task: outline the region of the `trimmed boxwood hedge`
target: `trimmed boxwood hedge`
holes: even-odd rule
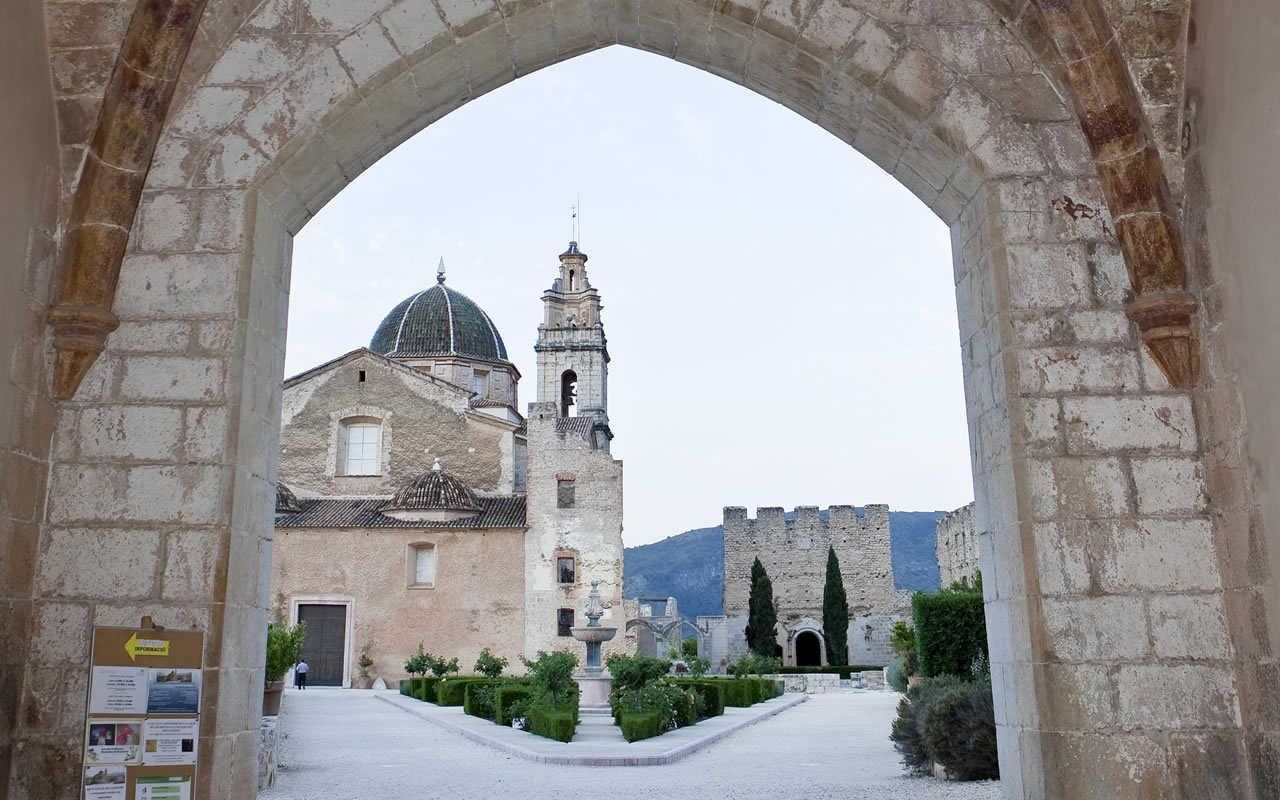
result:
[[[412,679],[403,679],[399,681],[399,694],[407,696],[412,696]]]
[[[692,689],[698,696],[699,700],[697,712],[699,717],[709,717],[723,715],[725,703],[725,689],[723,682],[712,680],[686,679],[677,679],[678,685]]]
[[[509,726],[515,714],[512,713],[512,706],[522,701],[528,701],[532,694],[532,687],[525,683],[511,683],[498,687],[495,693],[494,708],[494,720],[496,724]]]
[[[465,690],[468,683],[489,680],[483,677],[454,677],[450,678],[440,679],[436,686],[437,703],[442,706],[462,706],[465,700]]]
[[[463,693],[464,698],[463,707],[465,714],[491,720],[494,720],[494,695],[498,687],[502,685],[502,680],[478,680],[466,682]]]
[[[912,598],[913,617],[920,674],[925,678],[946,674],[969,676],[971,668],[980,655],[986,659],[988,652],[984,614],[983,595],[978,592],[945,589],[933,594],[915,593]]]
[[[437,688],[442,678],[432,676],[430,677],[418,678],[414,679],[417,687],[413,696],[417,699],[428,702],[437,703]]]
[[[657,736],[665,732],[662,716],[659,712],[654,711],[650,712],[627,712],[623,713],[619,724],[624,738],[629,742]]]
[[[577,712],[573,709],[553,709],[535,704],[529,708],[526,718],[527,729],[534,734],[564,742],[571,741],[575,733]]]

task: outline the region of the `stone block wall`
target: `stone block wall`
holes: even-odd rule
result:
[[[946,587],[957,581],[967,580],[972,582],[980,568],[980,558],[974,510],[974,504],[970,503],[949,513],[938,521],[936,529],[936,552],[940,576],[940,586]]]
[[[886,665],[894,658],[890,644],[890,636],[894,623],[902,619],[910,620],[909,610],[903,613],[864,615],[856,616],[850,620],[848,629],[849,657],[849,664],[879,666]]]
[[[623,464],[574,433],[557,433],[555,403],[530,403],[528,419],[528,473],[525,554],[526,617],[525,652],[530,655],[540,650],[570,649],[585,664],[585,645],[571,638],[556,636],[557,608],[574,608],[576,625],[586,625],[585,610],[592,580],[598,580],[603,603],[608,607],[601,624],[619,627],[618,640],[622,639],[626,616],[622,600],[622,564]],[[566,585],[556,583],[555,559],[559,554],[572,555],[576,561],[576,584]],[[561,480],[574,481],[574,500],[572,508],[559,508],[558,485]],[[607,642],[603,648],[605,656],[614,651]]]

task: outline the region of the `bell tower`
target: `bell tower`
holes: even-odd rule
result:
[[[543,293],[544,315],[536,345],[538,376],[538,403],[555,403],[557,417],[592,417],[598,425],[607,426],[607,367],[609,360],[606,338],[600,316],[601,305],[599,293],[589,282],[586,267],[587,255],[580,250],[576,241],[571,241],[566,251],[559,256],[560,270],[551,288]]]

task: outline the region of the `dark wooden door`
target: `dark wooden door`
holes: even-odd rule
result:
[[[303,658],[309,664],[308,685],[341,686],[343,681],[343,662],[346,649],[346,607],[342,605],[315,605],[307,604],[298,606],[298,620],[307,622],[306,635],[302,650]]]

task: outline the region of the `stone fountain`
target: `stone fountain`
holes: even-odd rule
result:
[[[580,688],[579,703],[580,708],[596,708],[607,707],[612,683],[612,677],[604,674],[601,654],[603,642],[611,640],[615,635],[618,628],[602,626],[598,623],[604,612],[598,588],[598,581],[592,581],[588,606],[585,613],[589,623],[584,627],[574,627],[570,629],[574,638],[586,643],[587,655],[584,674],[573,676]]]

